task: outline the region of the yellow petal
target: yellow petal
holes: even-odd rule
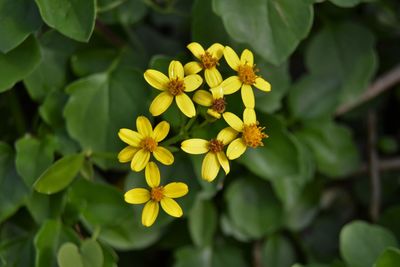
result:
[[[174,157],[172,153],[164,147],[159,146],[154,150],[153,155],[158,161],[165,165],[171,165],[174,161]]]
[[[193,61],[184,65],[184,73],[187,75],[196,74],[202,70],[203,69],[203,65],[202,67],[201,63],[194,61]]]
[[[210,88],[211,94],[212,92],[213,99],[223,98],[224,94],[223,88],[220,86],[216,86],[218,87]]]
[[[222,151],[217,153],[217,157],[220,164],[224,170],[226,175],[230,172],[229,160],[227,158],[224,152]]]
[[[170,62],[169,67],[169,71],[168,69],[169,74],[169,78],[172,79],[177,79],[175,78],[183,79],[184,77],[184,70],[182,64],[178,61],[174,60]]]
[[[241,65],[241,62],[238,56],[234,50],[231,47],[227,46],[224,49],[224,55],[225,59],[230,67],[234,70],[237,71],[239,66]]]
[[[217,112],[212,109],[207,109],[207,114],[208,114],[213,117],[217,119],[220,119],[221,118],[221,114]]]
[[[256,78],[254,86],[255,86],[259,89],[263,91],[267,92],[271,91],[271,87],[270,83],[263,79],[264,78],[259,77],[257,78]]]
[[[147,227],[150,227],[155,221],[158,215],[159,211],[159,205],[157,202],[153,201],[150,201],[146,203],[142,212],[142,224]]]
[[[230,126],[235,130],[239,132],[241,132],[243,128],[243,122],[239,117],[234,114],[230,112],[225,112],[223,115],[223,117],[228,124]]]
[[[212,105],[213,101],[213,96],[208,92],[204,90],[200,90],[196,91],[193,97],[193,101],[198,104],[204,106],[208,107]]]
[[[203,80],[200,75],[194,74],[190,75],[189,75],[184,78],[185,92],[190,92],[195,90],[200,87],[201,83],[202,85]]]
[[[236,92],[241,88],[242,84],[238,76],[231,76],[222,82],[220,86],[221,86],[223,90],[223,94],[226,95],[232,94]]]
[[[150,156],[150,152],[143,149],[140,149],[134,156],[132,159],[131,164],[131,169],[134,171],[139,172],[143,170],[146,166],[149,161]]]
[[[121,140],[126,143],[134,147],[138,147],[140,143],[143,138],[143,136],[137,132],[129,129],[123,128],[119,130],[118,135]]]
[[[167,184],[164,188],[163,195],[169,198],[178,198],[183,196],[187,194],[188,192],[188,187],[185,183],[179,182],[174,182]]]
[[[149,162],[146,167],[145,170],[145,176],[147,184],[152,188],[157,187],[159,186],[160,182],[160,172],[158,166],[153,162]]]
[[[170,198],[163,198],[161,201],[161,206],[165,212],[171,216],[176,217],[181,217],[183,214],[183,212],[181,208],[178,203],[174,200]]]
[[[210,87],[215,87],[221,84],[223,80],[221,75],[217,68],[214,67],[210,69],[205,69],[205,79],[207,83]]]
[[[220,59],[223,55],[224,50],[224,46],[218,43],[214,43],[214,44],[210,46],[207,50],[214,58]]]
[[[254,109],[248,108],[246,108],[243,113],[244,123],[248,125],[249,124],[255,124],[257,122],[256,118],[256,114]]]
[[[192,138],[194,139],[189,139],[182,142],[181,145],[181,149],[187,153],[192,154],[203,154],[209,151],[208,145],[209,143],[209,141],[202,139],[196,138]]]
[[[253,54],[250,50],[246,49],[242,52],[240,60],[243,65],[246,64],[250,66],[253,66],[254,62],[254,58]]]
[[[161,93],[155,97],[151,104],[149,109],[150,113],[154,116],[158,116],[165,112],[171,104],[174,98],[169,92],[163,92]]]
[[[192,101],[186,94],[182,93],[182,94],[176,96],[176,102],[178,107],[182,112],[185,115],[190,118],[195,116],[196,115],[196,111],[194,105]]]
[[[139,133],[144,137],[151,137],[153,133],[153,131],[152,126],[150,122],[147,118],[143,116],[139,116],[136,120],[136,126]]]
[[[217,140],[222,141],[224,145],[226,145],[233,141],[236,137],[238,133],[238,132],[231,127],[226,127],[219,132],[217,136]]]
[[[204,49],[200,44],[196,42],[193,42],[188,45],[187,46],[187,47],[191,52],[197,59],[201,59],[201,56],[205,53]]]
[[[164,121],[163,121],[158,124],[157,125],[154,129],[153,133],[153,137],[156,142],[159,142],[163,140],[168,134],[170,129],[170,125],[168,122]]]
[[[146,202],[150,200],[150,193],[147,189],[141,188],[134,188],[125,193],[124,197],[125,201],[126,202],[132,204],[141,204]]]
[[[242,100],[246,108],[252,108],[254,109],[255,104],[255,100],[253,90],[251,86],[243,83],[241,91]]]
[[[237,158],[241,156],[246,150],[246,148],[247,148],[242,139],[243,138],[238,138],[229,144],[227,151],[227,155],[228,159],[232,160]]]
[[[156,70],[149,69],[144,73],[144,77],[147,82],[153,87],[159,90],[166,90],[168,85],[169,81],[168,77],[164,74]]]
[[[212,152],[208,152],[204,158],[202,164],[202,178],[210,182],[214,180],[216,177],[219,171],[220,167],[220,165],[216,154]]]
[[[127,146],[119,152],[118,157],[119,162],[123,163],[130,162],[132,159],[134,155],[139,149],[131,146]]]

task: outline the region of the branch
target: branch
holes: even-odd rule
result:
[[[371,193],[370,212],[371,218],[373,222],[377,221],[379,217],[381,190],[379,170],[379,162],[378,155],[376,149],[376,142],[377,138],[376,127],[376,115],[375,111],[371,110],[368,113],[367,121],[368,139],[368,150],[369,166],[369,170],[371,182]]]
[[[262,241],[258,240],[253,243],[253,262],[253,266],[256,267],[261,267],[263,266],[262,261]]]
[[[400,82],[400,65],[398,65],[377,79],[373,84],[371,84],[361,97],[352,102],[344,104],[337,109],[335,113],[336,117],[344,114],[358,106],[370,100],[380,94],[389,89],[394,85]]]
[[[392,159],[380,160],[378,164],[378,168],[381,173],[383,171],[400,170],[400,158],[394,158]],[[368,164],[364,163],[357,171],[352,174],[353,175],[359,175],[365,173],[369,170]]]

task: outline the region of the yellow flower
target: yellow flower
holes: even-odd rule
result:
[[[228,64],[233,70],[237,71],[237,76],[232,76],[223,81],[221,85],[223,89],[225,95],[231,94],[237,92],[241,87],[241,94],[243,102],[246,108],[254,108],[255,104],[254,94],[251,86],[255,85],[254,86],[263,91],[267,92],[271,90],[271,85],[265,80],[261,77],[256,74],[258,71],[255,67],[253,53],[246,48],[242,53],[240,59],[234,50],[227,45],[224,50],[224,56]]]
[[[208,107],[210,107],[207,111],[208,114],[218,119],[221,118],[221,113],[222,115],[225,111],[226,107],[226,102],[224,97],[223,92],[221,87],[210,88],[211,93],[207,91],[203,90],[200,90],[196,91],[193,97],[193,101],[200,105]]]
[[[194,74],[199,72],[204,68],[204,76],[207,83],[211,88],[219,85],[222,81],[222,77],[216,66],[220,64],[218,62],[223,55],[224,48],[220,43],[215,43],[206,50],[198,43],[192,41],[187,47],[191,52],[200,62],[194,61],[185,64],[184,69],[186,74]]]
[[[160,173],[158,167],[154,162],[150,162],[146,167],[145,174],[146,182],[151,189],[149,190],[142,188],[134,188],[125,193],[124,197],[126,202],[132,204],[141,204],[146,203],[142,212],[142,224],[147,227],[151,226],[157,218],[159,211],[159,202],[166,213],[174,217],[180,217],[184,214],[179,204],[172,198],[178,198],[188,194],[188,187],[185,183],[179,182],[173,182],[164,186],[160,186]]]
[[[242,155],[246,151],[247,147],[255,148],[263,145],[262,139],[268,137],[263,131],[266,127],[259,127],[256,119],[256,115],[254,109],[245,108],[243,116],[244,120],[243,121],[233,113],[227,112],[223,114],[225,120],[232,128],[241,133],[241,136],[230,143],[227,150],[227,155],[230,160],[236,159]]]
[[[207,153],[204,158],[202,164],[202,178],[210,182],[215,179],[221,167],[221,165],[227,175],[230,170],[229,162],[223,150],[225,145],[229,144],[232,140],[236,138],[237,134],[235,130],[230,127],[227,127],[220,131],[216,139],[209,140],[200,139],[196,138],[183,141],[181,145],[182,150],[188,153],[193,154],[202,154]]]
[[[174,158],[171,152],[165,148],[158,145],[158,143],[164,139],[168,135],[170,127],[169,123],[165,121],[160,122],[154,129],[154,132],[150,122],[145,116],[139,116],[136,121],[137,132],[129,129],[121,128],[118,134],[122,141],[128,144],[118,155],[119,161],[123,163],[127,162],[131,162],[131,170],[138,172],[145,168],[149,161],[151,153],[160,162],[166,165],[170,165],[174,162]]]
[[[196,113],[193,102],[185,92],[191,92],[197,89],[202,84],[203,80],[199,75],[195,74],[184,76],[184,70],[182,64],[178,61],[171,61],[169,68],[169,78],[162,73],[156,70],[150,69],[145,71],[144,76],[145,80],[153,87],[162,91],[152,102],[149,110],[153,116],[158,116],[165,112],[172,103],[175,97],[177,107],[188,117],[194,117]]]

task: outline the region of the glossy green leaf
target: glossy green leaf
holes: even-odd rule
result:
[[[92,74],[106,71],[117,55],[116,51],[112,49],[91,49],[89,50],[82,50],[75,54],[71,58],[71,65],[74,72],[77,76],[82,77]]]
[[[87,239],[82,243],[81,248],[81,252],[84,266],[86,267],[90,267],[103,266],[103,254],[102,249],[98,242],[94,240],[90,239]]]
[[[212,244],[212,243],[217,226],[217,213],[216,209],[211,201],[198,198],[191,210],[188,218],[189,228],[190,234],[193,241],[197,246],[202,247],[208,246]]]
[[[99,0],[97,4],[98,5],[97,10],[99,14],[101,21],[110,24],[116,24],[120,23],[126,25],[134,24],[138,22],[146,15],[147,11],[146,5],[145,5],[144,1],[130,0],[121,1],[117,0],[118,1],[110,0]]]
[[[213,0],[213,8],[216,13],[222,17],[226,29],[232,38],[240,42],[246,43],[258,54],[271,63],[278,64],[282,63],[295,49],[301,40],[306,37],[311,27],[313,19],[313,9],[311,4],[304,1],[280,0],[256,0],[251,2],[243,0]]]
[[[62,190],[70,184],[76,176],[81,169],[84,161],[84,154],[73,154],[64,157],[58,160],[43,173],[34,184],[34,188],[39,192],[45,194],[53,194],[58,192]]]
[[[328,0],[338,6],[343,7],[353,7],[363,2],[368,2],[373,1],[375,0]]]
[[[397,248],[388,248],[379,256],[378,260],[375,263],[373,267],[395,267],[400,266],[400,250]]]
[[[35,0],[39,8],[43,20],[51,27],[55,28],[61,33],[69,37],[78,41],[87,42],[91,35],[94,28],[96,14],[95,7],[95,0],[79,1],[81,0]]]
[[[31,215],[37,224],[41,224],[49,219],[57,219],[64,211],[65,201],[63,192],[56,194],[50,195],[46,195],[39,193],[33,190],[27,201],[26,206]]]
[[[389,246],[397,247],[397,241],[392,233],[384,228],[376,225],[371,225],[361,221],[355,221],[344,226],[340,234],[340,253],[347,264],[353,267],[368,267],[372,266],[382,252]]]
[[[400,239],[400,228],[397,226],[400,225],[400,205],[396,205],[389,207],[383,211],[379,219],[379,224],[385,227],[390,230],[395,234],[398,239]]]
[[[291,267],[296,261],[296,254],[295,250],[293,246],[288,239],[283,236],[277,235],[271,235],[264,244],[262,248],[262,260],[263,266],[286,267]]]
[[[57,262],[60,267],[84,267],[83,262],[77,246],[73,243],[67,242],[62,245],[58,251],[57,256]]]
[[[23,42],[27,38],[29,34],[35,31],[39,28],[41,24],[41,20],[40,15],[34,2],[29,0],[22,0],[18,1],[10,0],[0,0],[0,16],[1,20],[0,35],[0,50],[2,53],[6,53],[13,49]]]
[[[28,37],[24,42],[14,49],[9,52],[5,54],[0,51],[0,93],[7,90],[14,86],[15,83],[23,79],[31,73],[39,63],[41,57],[39,48],[36,39],[33,37]]]

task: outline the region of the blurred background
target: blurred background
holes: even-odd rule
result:
[[[0,266],[71,267],[105,266],[244,267],[400,267],[400,123],[400,2],[396,0],[93,0],[78,1],[57,0],[0,0]],[[134,187],[145,187],[144,174],[130,171],[129,165],[117,162],[117,154],[124,146],[116,134],[120,128],[135,129],[136,116],[146,115],[156,123],[164,119],[171,123],[170,137],[179,133],[187,121],[174,105],[161,117],[151,118],[147,108],[157,92],[144,81],[143,72],[150,67],[166,73],[170,60],[177,59],[185,63],[194,59],[185,46],[193,41],[199,42],[206,48],[216,42],[233,47],[239,53],[246,48],[254,52],[259,74],[273,85],[270,94],[255,90],[257,118],[269,136],[263,147],[248,150],[240,159],[231,162],[231,173],[226,177],[221,173],[213,183],[204,182],[200,175],[202,156],[190,156],[179,151],[179,143],[175,145],[175,164],[161,169],[162,182],[183,181],[189,185],[190,194],[178,200],[184,211],[184,218],[174,219],[162,213],[151,228],[141,226],[142,205],[132,206],[124,202],[123,193]],[[199,109],[199,120],[193,125],[191,137],[212,138],[225,124],[221,121],[201,127],[207,109]],[[241,117],[243,106],[239,95],[227,96],[228,110]],[[219,68],[225,78],[233,74],[222,59]]]

